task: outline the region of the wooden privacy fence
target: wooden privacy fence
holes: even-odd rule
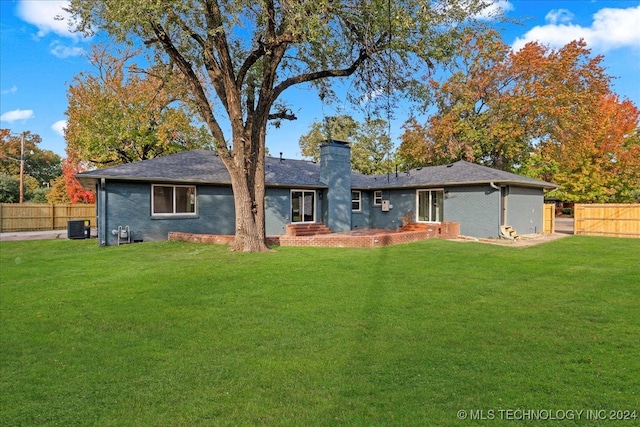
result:
[[[544,204],[543,215],[543,233],[547,234],[551,234],[555,233],[555,204]]]
[[[579,235],[607,236],[612,237],[631,237],[640,238],[640,204],[576,204],[574,207],[574,234]]]
[[[94,204],[10,204],[2,203],[0,206],[0,232],[35,231],[45,230],[66,229],[68,220],[90,220],[92,227],[96,227],[96,212]]]

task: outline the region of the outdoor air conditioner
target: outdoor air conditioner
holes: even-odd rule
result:
[[[68,239],[86,239],[90,238],[90,220],[71,220],[67,222],[67,235]]]

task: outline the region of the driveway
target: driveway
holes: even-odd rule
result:
[[[571,234],[575,233],[574,232],[574,219],[569,217],[555,217],[555,233]]]

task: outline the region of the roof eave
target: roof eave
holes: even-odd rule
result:
[[[84,173],[76,175],[76,178],[85,189],[94,190],[97,183],[102,179],[109,181],[123,181],[163,183],[175,183],[194,184],[220,186],[223,185],[228,186],[232,185],[230,181],[210,181],[199,179],[177,179],[157,177],[123,176],[93,175]],[[281,183],[270,183],[268,182],[264,185],[269,188],[299,188],[326,189],[329,187],[324,184],[303,184]]]
[[[540,188],[549,190],[558,188],[558,186],[554,184],[543,182],[527,182],[511,181],[489,180],[483,180],[481,181],[459,181],[453,182],[449,181],[445,182],[418,183],[402,184],[389,184],[362,186],[354,186],[353,189],[364,190],[391,189],[424,188],[438,188],[460,186],[467,186],[488,185],[492,183],[496,185],[511,185],[530,188]]]

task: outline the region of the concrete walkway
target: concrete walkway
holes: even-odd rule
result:
[[[48,230],[34,231],[10,232],[0,233],[0,242],[7,241],[37,240],[58,239],[67,239],[68,234],[66,229],[59,230]],[[97,236],[97,229],[91,228],[91,235],[92,238]]]
[[[505,239],[492,239],[484,238],[486,239],[461,236],[453,241],[461,242],[472,242],[472,241],[503,246],[514,247],[526,247],[538,245],[570,236],[568,233],[555,233],[553,234],[540,234],[522,235],[519,239],[514,241]]]
[[[65,229],[63,230],[54,230],[34,231],[16,232],[12,232],[0,233],[0,241],[10,241],[33,240],[58,239],[67,239],[67,230]]]

